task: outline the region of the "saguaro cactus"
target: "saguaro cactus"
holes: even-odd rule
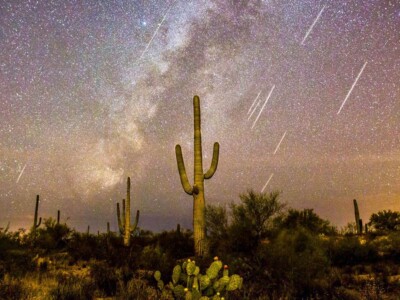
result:
[[[214,174],[217,168],[219,156],[219,142],[214,143],[212,162],[209,170],[203,174],[202,154],[201,127],[200,100],[198,96],[194,96],[193,100],[194,112],[194,181],[193,185],[190,184],[186,173],[181,147],[178,143],[175,148],[177,163],[181,182],[184,190],[187,194],[192,195],[194,200],[193,209],[194,250],[196,256],[202,256],[207,253],[205,225],[205,208],[204,185],[204,179],[210,179]]]
[[[357,230],[357,234],[360,235],[362,234],[363,226],[362,219],[360,219],[358,206],[357,201],[356,199],[353,199],[354,208],[355,218],[356,226]]]
[[[127,182],[127,194],[126,201],[125,203],[125,199],[123,199],[122,204],[122,219],[121,221],[119,203],[117,203],[117,216],[119,229],[120,233],[124,238],[124,245],[129,247],[130,243],[130,238],[133,232],[136,230],[137,226],[139,220],[140,212],[141,211],[137,210],[136,215],[136,217],[133,225],[131,227],[130,205],[130,188],[131,184],[130,181],[130,177],[128,177]]]
[[[61,224],[60,223],[60,210],[57,210],[57,225]]]
[[[32,229],[33,234],[35,235],[36,231],[36,230],[40,225],[42,220],[40,216],[39,221],[38,220],[38,216],[39,200],[39,195],[37,195],[36,198],[36,204],[35,208],[34,221]]]

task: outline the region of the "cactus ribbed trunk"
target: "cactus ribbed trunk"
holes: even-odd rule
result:
[[[213,156],[211,166],[209,170],[205,174],[203,173],[202,154],[201,125],[200,100],[198,96],[194,96],[193,100],[194,114],[194,183],[192,187],[188,180],[183,159],[182,152],[180,145],[176,145],[176,155],[179,173],[182,185],[186,193],[193,196],[194,201],[193,206],[193,221],[194,243],[195,256],[203,256],[207,254],[207,250],[205,220],[205,207],[204,184],[204,179],[210,179],[214,174],[217,168],[219,153],[219,144],[214,142]]]
[[[202,160],[202,151],[201,128],[200,103],[199,99],[195,97],[193,104],[194,106],[194,184],[197,188],[198,192],[193,194],[194,199],[193,212],[193,226],[195,246],[195,253],[203,256],[206,249],[204,244],[205,240],[205,207],[203,167]]]
[[[357,201],[356,199],[353,199],[354,209],[355,219],[357,231],[357,234],[360,235],[362,234],[362,220],[360,218],[358,206]]]
[[[124,240],[124,244],[125,246],[129,246],[130,244],[131,230],[130,219],[130,188],[131,186],[130,177],[128,177],[127,182],[127,193],[125,205],[125,210],[126,208],[125,215],[125,225]]]
[[[127,200],[123,199],[122,204],[122,219],[120,210],[119,203],[117,203],[117,214],[118,226],[121,237],[123,235],[124,245],[129,247],[131,238],[132,233],[136,230],[138,223],[140,215],[140,211],[138,210],[137,209],[136,216],[136,217],[132,226],[131,227],[130,200],[130,188],[131,186],[130,177],[128,177],[127,182],[127,195],[126,199]]]
[[[36,196],[36,201],[34,217],[34,221],[32,229],[33,235],[34,236],[36,236],[36,229],[40,226],[42,218],[40,217],[38,222],[38,216],[39,200],[39,195]]]

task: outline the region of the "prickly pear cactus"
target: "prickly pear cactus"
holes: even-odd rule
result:
[[[179,280],[181,273],[182,270],[180,265],[178,265],[174,267],[172,275],[172,280],[173,284],[177,284],[177,283]]]
[[[161,278],[161,274],[158,270],[154,273],[154,277],[157,282],[157,288],[162,291],[162,295],[167,295],[176,299],[204,300],[209,299],[223,300],[226,295],[230,292],[241,288],[243,279],[238,275],[234,274],[229,277],[229,269],[227,265],[223,266],[222,262],[215,256],[214,261],[206,271],[206,274],[200,274],[200,268],[196,265],[195,261],[188,260],[174,267],[172,274],[172,281],[165,285]]]

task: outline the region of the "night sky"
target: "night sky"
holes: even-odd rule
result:
[[[116,231],[116,203],[125,196],[127,175],[132,179],[132,217],[137,208],[142,212],[139,227],[152,230],[173,229],[179,222],[183,227],[191,228],[193,198],[185,194],[181,186],[176,163],[174,146],[181,144],[189,179],[193,182],[193,95],[200,95],[201,102],[204,169],[209,169],[213,142],[220,142],[220,159],[218,169],[213,178],[205,182],[206,202],[223,205],[239,199],[238,195],[250,188],[259,191],[281,190],[281,200],[295,208],[313,208],[321,216],[340,226],[354,220],[352,199],[358,199],[361,217],[366,221],[373,212],[385,209],[400,210],[400,0],[331,1],[311,0],[229,0],[180,0],[18,1],[0,0],[0,228],[10,221],[11,229],[29,228],[33,220],[36,193],[41,195],[39,214],[42,218],[55,217],[60,208],[62,222],[82,231],[90,224],[92,231],[105,231],[108,220]]]

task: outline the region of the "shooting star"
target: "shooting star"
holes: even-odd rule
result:
[[[273,154],[275,155],[277,152],[283,140],[284,139],[287,132],[286,130],[282,137],[275,150]]]
[[[27,164],[25,164],[18,177],[16,183],[18,183],[25,169]]]
[[[364,70],[365,66],[366,68],[367,62],[368,61],[366,61],[360,71],[358,75],[351,88],[347,94],[340,108],[337,113],[337,116],[341,111],[342,109],[350,95],[352,91]]]
[[[157,34],[160,28],[165,20],[167,15],[177,0],[175,0],[170,6],[167,10],[163,17],[161,21],[158,25],[153,35],[142,53],[137,61],[137,62],[140,61],[147,51],[151,44],[153,40]]]
[[[252,104],[247,114],[249,114],[251,111],[253,107],[256,103],[261,93],[261,89],[260,91],[255,99]]]
[[[261,191],[262,194],[269,183],[272,178],[274,174],[272,173],[267,181]]]
[[[256,118],[252,125],[251,129],[253,129],[259,118],[269,99],[272,94],[273,91],[275,87],[275,86],[274,84],[268,95],[264,103],[259,112],[259,113]]]
[[[311,32],[314,26],[315,26],[323,12],[326,6],[327,5],[324,5],[314,21],[311,26],[308,30],[301,43],[301,45],[304,45],[304,43],[307,38]]]

